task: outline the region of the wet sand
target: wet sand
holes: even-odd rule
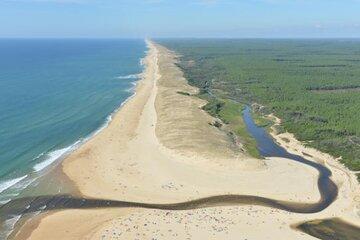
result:
[[[246,194],[288,201],[308,203],[318,201],[320,197],[317,186],[317,172],[313,168],[279,158],[269,158],[265,160],[254,159],[236,150],[224,133],[208,123],[215,120],[200,109],[204,102],[195,97],[178,94],[177,91],[196,92],[195,88],[190,87],[175,64],[176,58],[174,54],[161,46],[149,43],[150,50],[145,61],[146,67],[143,78],[138,84],[135,96],[122,107],[108,127],[69,156],[62,164],[63,171],[74,183],[82,195],[88,198],[96,198],[155,203],[172,203],[221,194]],[[338,199],[327,209],[317,214],[297,214],[260,206],[238,206],[216,207],[193,210],[177,211],[127,208],[79,210],[64,210],[38,217],[37,224],[27,223],[19,232],[17,239],[61,239],[141,239],[153,237],[157,239],[197,239],[201,238],[236,239],[315,239],[310,236],[295,230],[289,226],[295,223],[316,218],[344,217],[349,221],[359,224],[358,201],[359,189],[352,176],[345,168],[329,160],[326,164],[333,172],[333,178],[340,187]]]
[[[351,240],[358,240],[360,237],[359,232],[360,234],[360,227],[352,225],[337,218],[331,218],[333,219],[317,220],[311,221],[303,223],[294,227],[315,237],[319,239],[326,240],[332,239],[335,240],[344,240],[342,239]]]

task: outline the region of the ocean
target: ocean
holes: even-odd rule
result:
[[[135,83],[143,69],[141,62],[146,53],[146,43],[142,40],[96,39],[0,39],[0,46],[0,205],[20,195],[60,159],[103,128],[110,120],[112,115],[133,93]]]

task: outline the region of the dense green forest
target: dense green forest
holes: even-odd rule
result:
[[[184,40],[161,40],[160,43],[175,51],[181,55],[179,65],[184,71],[186,77],[190,83],[199,87],[202,92],[221,99],[231,99],[237,102],[246,103],[258,103],[265,106],[264,113],[272,112],[283,120],[282,127],[287,131],[294,133],[298,139],[311,146],[338,157],[342,156],[342,162],[352,170],[360,172],[360,40],[224,40]]]

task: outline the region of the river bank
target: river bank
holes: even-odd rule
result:
[[[323,165],[332,171],[333,175],[332,179],[340,189],[339,193],[340,195],[336,201],[344,201],[343,204],[347,205],[347,209],[341,214],[343,219],[355,224],[359,226],[360,222],[360,185],[354,172],[350,171],[347,167],[341,164],[339,160],[328,154],[307,146],[296,139],[294,135],[288,132],[280,133],[277,132],[276,127],[281,124],[281,120],[273,115],[269,117],[273,119],[275,124],[271,128],[270,133],[277,143],[284,148],[290,153],[298,155],[312,160]]]
[[[313,168],[280,158],[254,159],[232,150],[231,142],[223,132],[209,124],[215,120],[200,108],[206,103],[196,97],[179,94],[179,91],[196,93],[197,89],[188,85],[180,70],[176,65],[176,54],[158,45],[148,42],[149,51],[145,61],[145,72],[136,89],[136,95],[121,108],[108,127],[81,147],[67,158],[62,165],[63,172],[72,180],[82,195],[88,198],[96,198],[156,203],[174,203],[209,196],[228,194],[247,194],[288,201],[311,203],[318,201],[320,196],[317,186],[318,173]],[[41,215],[33,222],[31,221],[21,229],[15,239],[121,239],[154,237],[159,239],[180,238],[216,238],[237,239],[242,238],[295,239],[314,239],[309,236],[293,230],[289,225],[301,221],[332,216],[350,215],[353,210],[350,206],[348,195],[350,190],[344,175],[334,171],[333,178],[337,181],[343,180],[337,201],[324,211],[316,214],[297,214],[261,206],[220,206],[211,208],[179,211],[125,208],[111,209],[69,210],[56,211],[46,215]]]

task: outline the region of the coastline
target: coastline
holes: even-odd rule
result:
[[[122,107],[134,98],[139,90],[142,88],[143,76],[145,69],[141,74],[136,74],[136,77],[140,79],[134,82],[134,85],[130,90],[134,93],[129,97],[116,109],[107,118],[106,122],[98,129],[92,133],[84,140],[79,144],[77,148],[73,149],[73,151],[69,151],[64,158],[59,161],[55,167],[47,176],[52,175],[54,178],[53,172],[61,173],[61,176],[54,176],[60,178],[67,182],[72,188],[71,194],[75,196],[81,196],[83,195],[80,190],[77,186],[76,182],[69,177],[64,170],[64,163],[70,155],[77,151],[99,134],[107,128],[118,114]],[[56,213],[57,211],[52,212],[44,213],[33,216],[28,219],[25,219],[24,223],[20,223],[13,231],[10,236],[11,239],[27,239],[31,236],[32,232],[36,230],[39,226],[42,220]],[[140,65],[145,65],[146,57],[145,57],[140,60]],[[135,78],[135,75],[129,75],[120,78],[123,78]],[[149,48],[147,51],[147,56],[148,54]]]
[[[124,100],[118,107],[107,116],[105,120],[98,128],[91,132],[86,136],[77,140],[77,141],[63,148],[56,149],[52,151],[39,154],[34,160],[46,155],[46,157],[43,161],[36,163],[33,167],[34,173],[30,173],[21,179],[31,178],[29,183],[22,190],[27,197],[28,194],[32,195],[55,194],[69,194],[73,196],[82,196],[74,181],[69,178],[62,169],[62,162],[70,155],[81,147],[107,127],[111,122],[113,118],[122,107],[125,104],[136,95],[135,89],[142,74],[142,72],[137,74],[132,74],[116,77],[120,79],[135,79],[132,83],[131,81],[132,87],[126,90],[132,94]],[[14,223],[12,229],[7,233],[10,239],[19,232],[23,225],[26,225],[26,222],[31,221],[30,225],[34,228],[40,221],[42,217],[38,216],[38,212],[30,216],[17,216],[17,221],[14,217]],[[39,172],[42,174],[32,179],[32,175]],[[143,59],[141,57],[139,65],[144,66]],[[29,235],[30,231],[26,231],[27,233],[21,235]],[[49,215],[52,213],[46,213],[43,215]],[[35,183],[34,187],[30,186]],[[7,202],[11,201],[10,198]]]
[[[121,103],[132,94],[133,82],[139,76],[129,73],[136,73],[143,72],[140,59],[144,57],[146,48],[144,41],[140,40],[122,40],[108,41],[92,40],[83,42],[80,47],[72,50],[71,57],[67,54],[62,54],[56,48],[48,49],[43,49],[44,45],[36,41],[19,41],[19,48],[28,47],[38,51],[32,53],[39,57],[39,62],[24,62],[23,72],[29,74],[24,80],[31,80],[32,84],[23,86],[24,96],[33,96],[32,86],[43,91],[36,92],[36,96],[29,103],[25,98],[15,102],[19,104],[30,104],[24,109],[8,105],[12,111],[4,114],[2,141],[3,151],[1,162],[5,164],[1,170],[0,195],[0,203],[4,204],[15,198],[20,198],[24,196],[24,192],[30,192],[38,183],[37,179],[48,173],[64,158],[81,144],[78,140],[84,142],[106,126],[114,110],[118,109]],[[69,64],[65,74],[61,67],[53,65],[47,58],[46,54],[37,55],[41,51],[47,52],[52,56],[56,54],[61,54],[56,59],[59,64]],[[65,52],[74,47],[77,43],[73,41],[61,41]],[[35,87],[48,79],[43,73],[51,76],[53,84]],[[93,50],[95,45],[105,47],[99,52]],[[45,65],[48,70],[44,72],[40,71]],[[16,74],[16,69],[11,69],[11,73]],[[17,91],[6,91],[11,95]],[[30,57],[30,52],[26,52],[26,57]],[[75,58],[79,60],[69,65]],[[47,40],[45,45],[53,40]],[[2,94],[5,99],[7,94]],[[58,88],[59,83],[62,87]],[[89,54],[85,54],[89,50]],[[108,61],[104,61],[105,57]]]
[[[192,199],[204,196],[226,193],[251,193],[263,196],[303,202],[312,202],[319,198],[315,182],[318,173],[299,164],[286,162],[276,158],[266,159],[266,167],[253,159],[246,159],[242,156],[236,156],[236,161],[231,161],[232,152],[225,155],[209,154],[206,150],[195,148],[185,141],[179,146],[174,143],[177,138],[186,139],[183,134],[188,134],[196,141],[202,141],[204,132],[212,144],[226,148],[226,138],[207,124],[212,118],[198,108],[203,102],[192,97],[177,95],[175,90],[193,90],[187,85],[170,82],[171,78],[184,79],[175,68],[175,59],[171,52],[158,45],[149,44],[150,48],[146,61],[145,75],[136,88],[136,95],[130,100],[116,113],[112,122],[99,135],[95,136],[64,160],[61,166],[64,172],[78,187],[82,195],[89,197],[165,203]],[[335,203],[341,209],[331,206],[322,213],[305,216],[257,206],[221,207],[209,209],[167,213],[169,212],[159,210],[121,209],[114,210],[104,209],[58,211],[41,216],[29,235],[29,239],[48,239],[55,232],[59,234],[57,239],[95,239],[100,237],[111,238],[110,234],[124,227],[123,222],[127,219],[133,219],[135,226],[144,226],[149,221],[163,222],[162,218],[169,215],[169,226],[149,226],[150,230],[160,228],[164,233],[167,227],[177,230],[184,236],[204,237],[208,234],[215,234],[211,228],[216,224],[214,219],[209,226],[202,226],[201,222],[209,216],[213,219],[223,217],[217,226],[228,231],[220,231],[220,236],[232,238],[244,233],[248,236],[263,237],[254,227],[261,222],[264,230],[272,233],[274,240],[280,237],[288,237],[292,239],[314,239],[287,228],[283,223],[294,222],[341,213],[344,203],[343,195]],[[175,114],[169,114],[169,110],[176,112],[185,109],[193,109],[192,115],[184,115],[189,124],[195,122],[205,126],[197,132],[193,130],[183,133],[184,125],[173,123],[181,117]],[[196,228],[184,232],[182,225],[176,222],[180,218],[199,224],[203,227],[203,231],[197,233]],[[73,226],[82,223],[79,232],[71,232]],[[139,233],[146,234],[146,227],[140,227]],[[172,139],[165,138],[173,128]],[[294,186],[298,181],[303,181],[303,186]],[[96,223],[87,220],[96,216]],[[129,232],[128,237],[137,235],[133,232]],[[336,173],[335,178],[345,177]],[[275,193],[271,186],[277,186]],[[99,138],[104,142],[99,145]],[[98,155],[105,151],[106,155]],[[216,161],[220,156],[222,161]],[[259,189],[253,189],[255,184]],[[250,162],[251,168],[246,167]],[[20,235],[14,239],[21,239]],[[126,238],[124,234],[118,236]],[[191,182],[194,178],[196,183]]]

